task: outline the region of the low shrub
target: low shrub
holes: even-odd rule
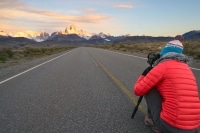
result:
[[[115,50],[131,52],[137,52],[147,54],[151,52],[158,53],[159,53],[161,49],[165,46],[167,42],[143,42],[145,43],[139,42],[140,43],[132,42],[121,42],[119,43],[113,44],[109,44],[97,46],[97,47],[106,49]],[[191,56],[197,59],[199,59],[200,57],[200,40],[195,40],[197,41],[184,41],[183,43],[184,49],[183,53],[189,56]]]
[[[13,57],[13,53],[11,49],[9,48],[1,48],[0,51],[0,62],[5,62],[11,58]]]
[[[17,49],[5,48],[1,48],[0,51],[0,63],[4,63],[9,60],[19,60],[25,58],[29,59],[45,56],[50,55],[61,52],[75,48],[75,47],[70,46],[72,47],[46,47],[42,48],[32,47],[24,47]]]

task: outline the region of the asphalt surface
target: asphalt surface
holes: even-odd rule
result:
[[[60,56],[36,65],[17,73],[13,73],[13,75],[4,79],[1,76],[0,87],[0,133],[151,133],[150,128],[144,124],[145,107],[146,107],[144,100],[142,101],[141,106],[134,119],[131,119],[131,115],[138,98],[132,92],[133,85],[140,74],[148,65],[145,58],[136,56],[118,53],[100,49],[93,48],[79,47]],[[199,70],[195,70],[193,69],[195,76],[200,77]],[[200,79],[197,77],[198,84],[200,84]]]

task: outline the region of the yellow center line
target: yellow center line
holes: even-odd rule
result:
[[[128,89],[114,76],[102,63],[92,56],[92,57],[99,65],[106,73],[115,83],[122,91],[123,92],[125,93],[134,105],[138,104],[137,103],[137,99],[136,98],[131,91],[128,90],[130,89]],[[140,104],[138,108],[142,113],[146,114],[147,110],[146,107],[145,107]]]

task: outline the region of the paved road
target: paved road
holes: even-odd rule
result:
[[[143,124],[144,114],[146,110],[144,100],[142,101],[141,106],[134,119],[130,118],[137,99],[132,92],[132,86],[141,73],[148,65],[145,58],[111,52],[100,49],[80,47],[64,54],[58,57],[38,65],[11,77],[0,81],[0,132],[3,133],[152,133],[148,127]],[[200,77],[199,70],[193,70],[196,76]],[[198,78],[198,85],[200,82]]]

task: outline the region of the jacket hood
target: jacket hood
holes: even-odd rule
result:
[[[186,63],[188,64],[190,61],[189,57],[183,54],[179,54],[174,52],[170,52],[168,53],[167,53],[159,58],[160,59],[156,60],[154,65],[156,65],[161,62],[168,60],[175,60]]]

